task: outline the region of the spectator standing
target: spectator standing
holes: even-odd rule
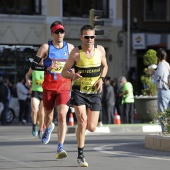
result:
[[[17,98],[17,95],[16,84],[17,83],[13,82],[9,84],[11,85],[9,86],[11,93],[11,97]]]
[[[28,96],[27,94],[26,105],[26,113],[24,119],[26,120],[27,124],[28,124],[32,123],[31,114],[31,99],[32,89],[30,88],[28,88],[29,92]]]
[[[122,86],[123,88],[122,83],[121,85],[118,81],[118,79],[115,84],[116,85],[112,85],[114,86],[115,96],[115,105],[114,114],[116,110],[121,119],[121,122],[123,122],[122,117],[123,119],[123,111],[122,96],[121,97],[122,90]]]
[[[102,112],[103,109],[101,105],[101,109],[99,114],[98,125],[100,127],[102,127],[104,122],[103,117],[103,110]],[[102,99],[103,91],[102,89],[101,95],[101,99]],[[104,86],[104,83],[103,84]]]
[[[112,124],[114,123],[113,119],[114,121],[114,111],[113,111],[115,103],[115,96],[113,87],[110,83],[111,79],[110,77],[106,77],[104,80],[104,85],[103,89],[102,102],[103,107],[102,111],[105,113],[103,113],[106,117],[106,123],[108,124]]]
[[[21,124],[25,124],[26,122],[27,121],[23,118],[27,117],[26,112],[26,100],[29,94],[31,94],[31,91],[30,91],[26,88],[24,84],[25,82],[25,81],[24,77],[20,77],[19,80],[16,85],[17,91],[18,100],[19,104],[19,123]]]
[[[8,78],[4,78],[2,84],[0,86],[0,97],[1,95],[0,100],[3,104],[4,106],[4,108],[1,115],[1,123],[2,125],[6,125],[7,123],[7,114],[9,109],[9,105],[11,98],[11,93],[9,87],[9,80]]]
[[[157,50],[157,56],[159,60],[159,62],[155,73],[154,76],[153,76],[156,83],[157,91],[157,98],[158,104],[157,102],[158,108],[158,110],[163,113],[164,113],[166,109],[170,106],[170,90],[167,84],[168,84],[168,77],[170,73],[170,68],[169,63],[165,60],[167,60],[167,52],[163,49],[161,48]],[[162,129],[163,133],[165,130],[165,129],[163,126]]]
[[[62,76],[69,79],[71,78],[73,80],[72,84],[72,88],[70,104],[74,106],[78,124],[76,135],[77,139],[78,153],[77,162],[78,166],[87,168],[88,164],[85,160],[84,153],[83,153],[85,142],[85,133],[86,129],[92,132],[94,132],[96,128],[98,123],[99,115],[101,108],[101,95],[103,84],[103,80],[107,73],[108,67],[106,59],[106,55],[105,50],[103,46],[94,44],[95,32],[94,28],[90,25],[84,25],[80,31],[80,38],[83,44],[77,47],[72,50],[66,63],[62,71]],[[70,70],[73,66],[75,68],[75,72],[70,72]]]
[[[63,148],[67,127],[66,120],[66,116],[69,108],[67,104],[70,99],[71,79],[66,79],[60,75],[65,63],[67,60],[70,53],[74,47],[72,44],[67,43],[64,39],[65,33],[65,29],[62,22],[58,21],[54,21],[50,27],[51,35],[53,39],[48,42],[43,44],[39,49],[32,63],[31,69],[34,70],[45,71],[44,80],[42,85],[43,91],[43,101],[45,112],[45,122],[46,128],[42,137],[42,143],[47,144],[50,140],[51,134],[55,126],[53,122],[53,111],[55,104],[57,108],[58,124],[57,130],[58,140],[58,147],[56,155],[56,159],[61,159],[67,157],[67,152]],[[43,58],[43,66],[39,64]]]
[[[133,122],[134,106],[134,100],[133,87],[131,83],[129,82],[127,82],[126,78],[122,76],[122,77],[119,78],[120,85],[122,86],[122,93],[118,94],[121,96],[122,96],[123,112],[123,119],[122,117],[123,123],[128,124],[126,123],[132,124]]]

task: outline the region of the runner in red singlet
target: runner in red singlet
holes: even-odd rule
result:
[[[47,128],[46,129],[42,137],[42,141],[45,145],[49,142],[51,134],[55,126],[52,122],[53,118],[53,109],[56,103],[57,108],[58,120],[57,135],[58,133],[58,147],[56,157],[56,159],[60,159],[66,157],[67,155],[66,151],[63,149],[63,145],[65,138],[67,126],[66,123],[66,115],[68,111],[67,101],[68,102],[70,98],[71,79],[65,79],[65,78],[61,76],[61,72],[64,66],[64,65],[68,58],[69,54],[74,47],[73,45],[63,41],[65,35],[65,31],[64,27],[62,23],[58,21],[54,21],[51,25],[50,29],[53,40],[49,41],[49,42],[44,44],[40,47],[34,60],[31,67],[34,70],[40,70],[45,71],[44,80],[43,85],[42,83],[43,91],[43,100],[45,111],[45,123]],[[44,64],[43,66],[39,64],[42,59]]]

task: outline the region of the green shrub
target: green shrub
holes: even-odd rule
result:
[[[157,92],[156,88],[156,84],[154,82],[153,84],[152,77],[153,76],[148,73],[148,66],[152,64],[157,64],[157,60],[156,51],[152,49],[149,49],[144,55],[143,60],[144,66],[146,66],[145,70],[144,68],[144,73],[141,77],[141,81],[144,87],[143,91],[142,89],[142,94],[145,96],[156,96]]]
[[[168,110],[167,108],[163,114],[163,112],[157,111],[154,115],[154,120],[150,123],[154,123],[154,124],[158,122],[162,125],[164,125],[166,130],[166,133],[170,134],[170,107],[168,107]]]
[[[152,64],[157,64],[157,60],[156,51],[152,49],[150,49],[144,54],[143,61],[144,65],[147,66],[151,65]]]

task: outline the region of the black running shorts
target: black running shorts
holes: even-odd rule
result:
[[[80,91],[75,89],[71,92],[71,95],[70,104],[73,105],[77,106],[84,105],[92,111],[100,111],[101,109],[101,95],[99,94],[90,94],[80,93]]]
[[[39,100],[43,100],[43,97],[42,92],[36,91],[32,91],[31,98],[33,98],[33,97],[38,99]]]

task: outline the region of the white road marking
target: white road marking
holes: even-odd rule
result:
[[[6,158],[6,157],[0,156],[0,159],[5,160],[5,161],[15,162],[19,164],[27,167],[32,167],[32,168],[40,168],[40,166],[36,166],[31,164],[31,163],[25,163],[25,162],[22,162],[17,160]],[[44,170],[46,170],[47,168],[43,168]],[[42,167],[41,167],[42,168]]]
[[[121,143],[108,145],[104,145],[99,147],[92,148],[95,150],[99,152],[101,152],[107,154],[115,155],[130,156],[135,157],[148,159],[161,160],[165,160],[169,161],[170,159],[170,158],[164,158],[156,156],[154,157],[155,156],[150,157],[152,156],[142,156],[138,154],[134,154],[131,152],[115,151],[114,152],[114,147],[120,146],[118,147],[125,145],[132,145],[141,143],[139,142],[134,142],[132,143]],[[106,147],[112,147],[112,150],[111,151],[107,151],[103,149]]]

